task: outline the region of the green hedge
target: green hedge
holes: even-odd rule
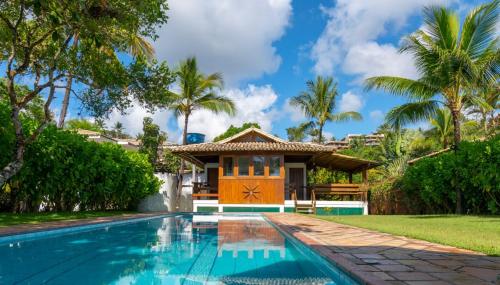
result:
[[[62,131],[51,126],[32,144],[26,149],[25,163],[20,173],[11,180],[8,187],[4,187],[0,204],[0,210],[5,210],[21,212],[29,212],[38,211],[41,205],[47,211],[70,211],[76,208],[80,210],[115,210],[134,209],[140,200],[150,194],[157,192],[160,186],[160,182],[153,174],[153,169],[146,156],[142,154],[126,151],[117,144],[88,142],[84,137],[69,131]]]
[[[500,135],[489,140],[481,142],[465,142],[461,143],[457,152],[450,151],[441,155],[420,160],[407,169],[402,179],[402,190],[412,199],[414,207],[420,208],[420,212],[431,213],[450,213],[454,211],[456,198],[455,187],[460,187],[463,194],[463,205],[468,214],[500,214],[500,178],[499,174],[500,154]]]

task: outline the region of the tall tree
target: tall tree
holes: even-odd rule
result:
[[[166,140],[167,139],[166,134],[161,132],[159,126],[153,123],[152,118],[146,116],[143,120],[143,133],[137,138],[141,141],[140,145],[139,152],[147,154],[150,162],[153,166],[156,169],[161,147]]]
[[[310,136],[310,132],[313,126],[313,124],[309,122],[305,122],[296,127],[291,127],[286,129],[288,140],[294,142],[300,142],[304,141],[309,134]]]
[[[306,82],[307,90],[292,98],[290,102],[293,105],[301,108],[304,113],[311,121],[318,130],[318,141],[319,143],[323,142],[323,129],[325,124],[330,121],[337,122],[341,122],[351,120],[361,120],[362,116],[357,112],[351,111],[347,112],[333,113],[336,106],[335,100],[338,95],[337,86],[332,77],[324,77],[318,76],[315,81],[310,80]]]
[[[482,5],[472,10],[466,17],[461,25],[457,14],[448,8],[433,6],[424,8],[424,27],[406,38],[401,51],[410,53],[414,58],[420,77],[416,79],[388,76],[373,77],[366,80],[367,89],[375,88],[384,90],[397,95],[407,96],[411,101],[391,110],[386,117],[387,121],[394,125],[400,125],[432,117],[442,104],[451,111],[454,130],[454,146],[457,147],[461,140],[460,125],[460,115],[465,102],[471,102],[475,105],[485,105],[484,101],[473,93],[465,92],[468,87],[475,86],[489,86],[497,78],[499,65],[498,38],[495,33],[498,19],[498,11],[499,1],[495,0],[487,4]],[[461,213],[461,191],[457,187],[457,213]]]
[[[214,138],[213,141],[215,142],[228,138],[245,130],[249,128],[256,128],[260,129],[261,128],[259,124],[258,123],[246,122],[248,123],[244,123],[241,127],[236,127],[232,125],[223,133],[220,135]]]
[[[198,69],[196,58],[192,57],[180,63],[179,67],[175,73],[177,77],[178,84],[180,89],[179,93],[170,92],[167,100],[168,102],[167,108],[175,113],[176,117],[182,116],[184,120],[182,140],[182,144],[187,144],[187,137],[189,118],[192,113],[197,110],[208,110],[217,113],[225,113],[233,115],[236,110],[234,102],[230,99],[214,91],[222,89],[223,82],[221,73],[216,73],[205,75]],[[182,186],[182,177],[186,163],[181,162],[179,181],[177,192],[177,208],[179,207],[179,203]]]
[[[132,56],[137,57],[144,57],[150,61],[154,56],[154,49],[152,45],[144,38],[139,35],[135,34],[131,34],[125,30],[121,30],[120,33],[111,33],[111,36],[129,37],[129,39],[126,43],[128,46],[128,51]],[[64,127],[67,112],[69,106],[73,84],[73,75],[70,71],[67,76],[64,96],[62,101],[58,124],[59,129]],[[73,39],[72,48],[72,52],[78,55],[79,39],[79,33],[75,32]],[[115,55],[117,57],[115,50],[107,48],[108,53]],[[104,46],[103,49],[106,49]]]
[[[124,128],[122,123],[118,121],[114,124],[112,129],[111,131],[114,137],[121,138],[123,138],[124,134]]]
[[[24,153],[27,145],[33,142],[52,120],[52,113],[50,109],[57,88],[61,88],[60,83],[70,74],[78,75],[78,80],[98,88],[101,92],[94,91],[87,94],[87,99],[94,102],[107,98],[106,94],[111,91],[118,97],[126,91],[128,77],[119,78],[126,70],[123,64],[106,54],[102,46],[115,50],[124,50],[128,38],[110,37],[109,33],[118,30],[125,30],[146,37],[155,37],[155,28],[167,21],[166,13],[167,5],[163,0],[134,1],[130,0],[88,1],[56,0],[33,1],[11,0],[0,2],[0,64],[5,67],[6,88],[11,110],[11,118],[15,134],[15,152],[10,162],[0,170],[0,185],[18,172],[23,164]],[[44,106],[44,119],[34,131],[26,132],[19,115],[31,101],[42,94],[46,99]],[[85,44],[85,49],[79,49],[79,58],[70,47],[74,41],[75,31],[78,31],[79,41]],[[33,82],[29,92],[25,93],[18,92],[16,85],[26,80]],[[79,62],[76,58],[86,59]]]
[[[480,122],[482,126],[484,134],[487,135],[490,129],[489,122],[491,122],[491,129],[496,129],[495,113],[500,107],[499,101],[500,97],[500,86],[496,84],[497,85],[477,90],[471,90],[471,92],[478,92],[477,96],[480,96],[481,98],[486,104],[477,105],[469,104],[466,106],[468,115],[480,115]]]

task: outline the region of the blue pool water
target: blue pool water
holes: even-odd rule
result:
[[[0,238],[0,284],[167,284],[353,284],[357,284],[354,280],[316,255],[304,246],[280,233],[260,215],[187,215],[167,216],[139,221],[88,228],[82,228],[63,233],[45,232],[22,238]]]

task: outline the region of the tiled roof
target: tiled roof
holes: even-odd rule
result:
[[[176,146],[168,147],[173,153],[190,152],[188,153],[207,152],[220,152],[243,151],[276,151],[299,152],[330,152],[335,151],[335,147],[316,144],[312,143],[290,142],[238,142],[234,143],[229,142],[225,143],[206,143]]]

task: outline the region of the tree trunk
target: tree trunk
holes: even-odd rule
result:
[[[25,140],[22,128],[22,125],[19,117],[20,109],[16,106],[12,106],[11,117],[15,130],[16,146],[15,153],[11,162],[6,165],[0,172],[0,187],[5,184],[8,180],[19,172],[22,167],[24,160],[23,162],[25,147]]]
[[[185,168],[185,163],[184,159],[181,159],[179,172],[178,179],[177,191],[176,204],[176,210],[179,211],[180,207],[180,202],[182,190],[183,180],[183,176]],[[187,130],[188,126],[189,114],[187,113],[186,112],[185,116],[183,133],[183,137],[182,144],[185,145],[187,144]]]
[[[58,123],[58,128],[62,128],[64,127],[65,119],[69,105],[70,98],[73,80],[73,76],[70,72],[67,78],[67,84],[65,89],[65,93],[61,107],[61,111]],[[79,39],[79,34],[75,33],[72,47],[75,49],[78,45]]]
[[[319,127],[318,142],[320,145],[322,142],[322,137],[323,129],[323,125],[320,125]]]
[[[67,114],[67,110],[69,106],[70,96],[72,85],[73,78],[72,74],[69,74],[67,79],[67,83],[63,100],[61,107],[61,111],[58,123],[58,128],[63,128],[65,123],[65,118]]]
[[[451,112],[452,112],[452,116],[454,128],[454,144],[453,146],[455,154],[458,150],[459,144],[461,140],[460,125],[460,110],[456,109],[452,109]],[[462,209],[462,192],[460,186],[458,182],[458,177],[456,174],[455,178],[456,204],[456,214],[462,214],[463,210]]]

